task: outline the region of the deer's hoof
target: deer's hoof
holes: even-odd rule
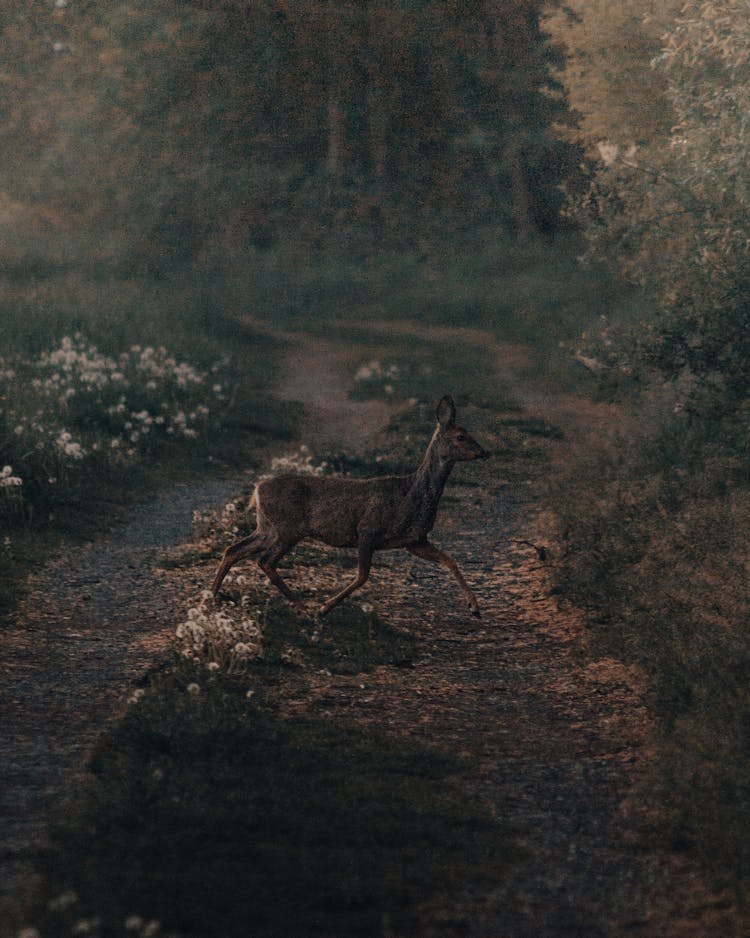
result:
[[[471,615],[477,619],[481,619],[481,614],[480,609],[476,608],[471,610]]]

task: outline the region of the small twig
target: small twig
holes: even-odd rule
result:
[[[527,540],[514,540],[514,544],[531,547],[535,550],[540,561],[546,561],[550,556],[550,549],[543,545],[537,545]]]

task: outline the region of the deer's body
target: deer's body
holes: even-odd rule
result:
[[[307,537],[335,547],[358,549],[359,572],[352,583],[325,603],[320,611],[323,615],[367,581],[373,553],[378,550],[404,548],[424,559],[440,563],[453,572],[474,614],[479,614],[476,600],[452,559],[426,539],[434,525],[439,501],[446,481],[456,461],[485,458],[489,455],[463,430],[455,426],[455,408],[451,399],[445,396],[438,406],[438,426],[418,470],[410,475],[359,479],[290,475],[276,477],[259,483],[253,497],[257,513],[257,526],[253,534],[230,546],[225,553],[213,583],[213,593],[217,592],[226,574],[233,564],[247,556],[256,556],[261,567],[275,586],[289,599],[299,603],[276,569],[279,560],[296,544]]]

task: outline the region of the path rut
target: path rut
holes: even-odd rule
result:
[[[174,598],[162,588],[155,575],[157,549],[181,543],[190,533],[193,511],[208,508],[235,493],[242,481],[234,478],[178,486],[134,510],[131,518],[91,544],[69,550],[64,556],[45,565],[31,580],[29,591],[11,624],[0,631],[0,889],[0,935],[7,935],[13,909],[31,885],[35,861],[51,816],[75,783],[77,770],[108,719],[116,713],[133,681],[168,647],[174,626]]]

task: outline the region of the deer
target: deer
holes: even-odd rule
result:
[[[369,577],[374,552],[402,547],[418,558],[440,565],[453,574],[473,616],[481,617],[477,600],[452,557],[428,540],[436,520],[438,505],[448,478],[456,462],[486,459],[491,455],[465,430],[455,424],[456,409],[451,395],[444,395],[436,407],[437,425],[419,467],[411,474],[364,478],[334,477],[286,474],[261,480],[256,486],[249,507],[256,510],[256,528],[253,533],[229,546],[224,553],[211,587],[215,597],[227,573],[239,561],[252,556],[275,588],[302,612],[305,606],[277,571],[277,564],[296,544],[305,539],[314,539],[335,548],[356,548],[358,563],[355,579],[323,603],[317,614],[324,616],[345,599],[365,584]]]

